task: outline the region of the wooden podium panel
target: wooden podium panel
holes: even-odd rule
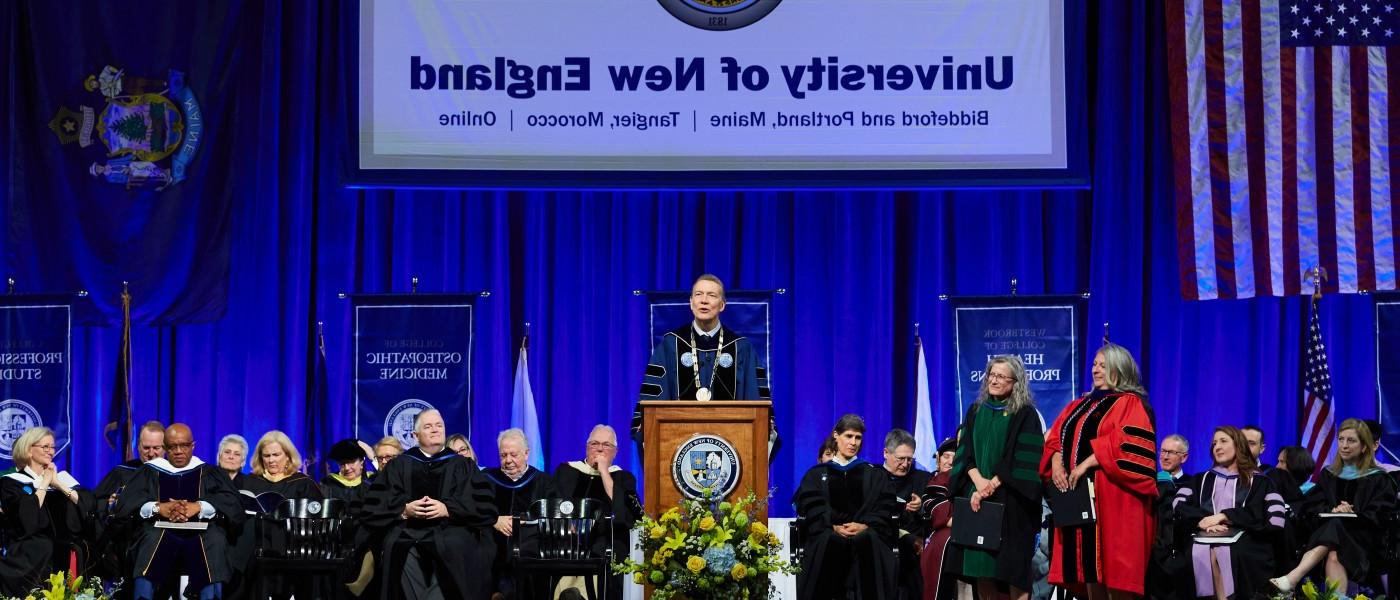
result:
[[[726,499],[731,500],[753,491],[762,499],[768,492],[768,443],[771,409],[771,401],[684,401],[642,401],[643,421],[643,474],[646,511],[654,517],[679,503],[682,495],[673,478],[672,462],[678,448],[697,434],[707,434],[723,438],[733,445],[739,460],[739,483]],[[766,505],[758,518],[767,521]]]

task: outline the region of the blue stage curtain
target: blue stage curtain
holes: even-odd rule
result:
[[[475,423],[447,422],[451,430],[469,430],[485,465],[493,463],[495,433],[508,426],[515,352],[525,322],[531,323],[531,373],[549,465],[580,457],[590,424],[606,422],[625,432],[648,353],[644,300],[631,295],[635,289],[685,288],[696,274],[713,271],[734,288],[786,288],[787,317],[774,323],[773,390],[784,446],[772,467],[773,514],[786,515],[795,479],[813,462],[815,448],[841,413],[860,412],[868,424],[865,458],[879,462],[882,437],[892,427],[913,428],[914,323],[927,343],[937,435],[951,436],[957,423],[948,308],[937,295],[1004,294],[1015,277],[1021,294],[1090,292],[1089,356],[1109,321],[1113,340],[1130,348],[1141,362],[1161,435],[1179,431],[1196,444],[1188,470],[1209,467],[1208,436],[1217,424],[1258,424],[1268,432],[1269,457],[1298,438],[1298,338],[1306,305],[1299,298],[1185,302],[1179,290],[1166,102],[1162,8],[1158,3],[1096,2],[1089,16],[1089,129],[1093,174],[1091,190],[1001,190],[929,192],[492,192],[343,189],[344,162],[353,151],[355,41],[346,37],[355,18],[353,3],[251,2],[263,26],[248,29],[244,43],[263,93],[259,114],[240,119],[239,127],[256,128],[258,167],[236,201],[227,316],[214,323],[134,329],[135,419],[185,420],[195,429],[201,457],[212,461],[219,436],[239,432],[250,440],[275,427],[302,441],[317,321],[325,321],[331,381],[330,430],[336,437],[350,434],[351,315],[337,292],[405,292],[416,275],[422,291],[491,291],[480,303],[474,376]],[[100,440],[119,330],[80,327],[75,338],[74,447],[68,462],[84,483],[95,481],[118,457]],[[1370,299],[1334,296],[1323,300],[1323,318],[1340,416],[1376,416]],[[5,48],[15,37],[13,2],[0,13]],[[10,116],[22,93],[0,94],[0,111]],[[638,468],[632,445],[623,444],[620,464]],[[10,256],[3,263],[7,273],[31,256]],[[5,168],[0,185],[7,191],[16,174]]]

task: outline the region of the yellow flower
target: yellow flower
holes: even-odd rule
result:
[[[1308,580],[1300,587],[1304,597],[1310,600],[1315,600],[1317,597],[1317,591],[1316,587],[1311,580]]]
[[[634,572],[633,575],[633,580],[635,584],[641,585],[646,583],[646,578],[642,572]]]
[[[665,537],[666,531],[664,527],[658,525],[651,528],[649,533],[651,539],[660,539]]]
[[[761,536],[766,535],[768,532],[766,525],[759,521],[755,521],[749,525],[749,529],[751,533]]]
[[[736,563],[730,572],[732,578],[737,581],[741,580],[747,576],[747,567],[742,563]]]
[[[699,556],[692,556],[687,559],[686,568],[694,574],[698,574],[702,570],[703,570],[706,564],[704,559]]]
[[[770,532],[768,536],[768,546],[779,546],[780,541],[776,534]]]
[[[660,522],[665,523],[673,523],[680,520],[679,508],[674,507],[664,512],[660,518]]]
[[[707,515],[699,521],[699,529],[702,531],[709,531],[715,527],[716,523],[715,519],[711,516]]]

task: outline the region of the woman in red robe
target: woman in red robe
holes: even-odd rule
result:
[[[1042,477],[1061,490],[1073,488],[1087,478],[1094,483],[1097,521],[1087,525],[1054,529],[1054,545],[1048,581],[1091,600],[1126,598],[1143,594],[1145,577],[1155,528],[1154,517],[1156,440],[1151,411],[1141,386],[1137,364],[1127,349],[1109,342],[1096,353],[1092,369],[1093,391],[1067,406],[1047,433],[1040,469]]]

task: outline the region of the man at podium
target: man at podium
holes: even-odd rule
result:
[[[689,303],[694,318],[692,322],[667,333],[653,350],[640,391],[640,400],[768,400],[766,374],[750,341],[720,323],[720,315],[725,309],[724,283],[715,275],[705,274],[698,277],[692,285]],[[641,441],[642,414],[639,405],[632,418],[631,433],[634,440]]]

